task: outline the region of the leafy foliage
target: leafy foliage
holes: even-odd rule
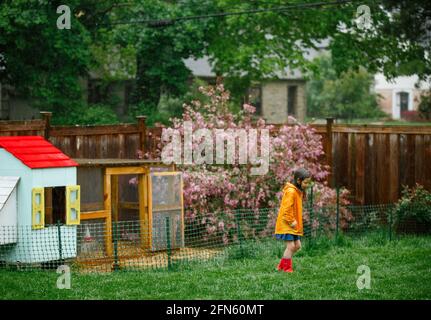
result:
[[[161,96],[165,95],[175,98],[182,97],[188,90],[187,80],[191,77],[191,73],[182,60],[194,56],[202,56],[205,43],[205,34],[206,30],[205,23],[192,21],[187,21],[182,23],[162,27],[150,26],[144,23],[135,23],[131,29],[128,25],[120,25],[113,30],[114,36],[118,44],[133,44],[136,51],[136,85],[133,94],[133,102],[137,108],[141,109],[141,114],[152,115],[157,109]],[[130,6],[116,11],[115,15],[111,15],[112,20],[131,21],[138,19],[153,20],[162,20],[171,17],[176,17],[195,14],[201,4],[194,1],[186,1],[176,2],[149,0],[143,1],[137,0],[130,2]]]
[[[320,42],[330,40],[328,49],[332,52],[336,74],[364,67],[372,72],[381,71],[388,77],[417,73],[422,80],[431,74],[431,62],[427,52],[430,46],[426,21],[430,20],[430,3],[422,0],[378,1],[365,0],[360,3],[371,8],[372,29],[362,30],[355,21],[357,2],[319,7],[298,8],[292,7],[288,10],[184,20],[172,22],[168,19],[220,13],[274,8],[287,5],[284,0],[248,1],[217,0],[211,1],[189,0],[176,1],[140,0],[114,1],[72,0],[67,3],[72,12],[72,29],[60,30],[55,26],[58,16],[56,9],[60,2],[53,0],[4,0],[0,7],[0,80],[2,84],[13,86],[19,93],[32,98],[36,107],[54,111],[54,117],[64,118],[79,103],[84,104],[78,78],[88,76],[89,70],[96,70],[101,77],[111,80],[137,78],[133,104],[145,114],[155,114],[161,95],[180,99],[186,92],[190,72],[183,63],[184,58],[208,56],[214,64],[216,75],[226,77],[226,85],[233,93],[236,102],[252,81],[272,78],[287,67],[308,70],[315,68],[305,57],[305,53],[318,48]],[[160,25],[148,23],[150,19],[170,22]],[[289,6],[304,4],[303,0],[289,1]],[[354,111],[347,110],[347,117]],[[332,91],[344,88],[332,87]]]
[[[405,186],[402,192],[402,196],[396,205],[394,210],[393,223],[398,230],[406,232],[431,231],[431,193],[422,186],[416,183],[416,186],[411,188]],[[412,226],[412,222],[415,224]]]
[[[363,118],[377,118],[385,115],[379,108],[377,101],[378,97],[375,93],[370,91],[374,81],[373,76],[363,69],[357,71],[349,70],[343,73],[338,77],[335,70],[330,56],[323,56],[315,60],[317,67],[315,71],[314,76],[307,84],[308,106],[307,110],[310,116],[319,117],[332,117],[344,119]]]
[[[420,116],[427,120],[431,120],[431,91],[429,91],[421,95],[421,101],[418,108],[420,113]]]
[[[93,104],[95,105],[76,104],[67,115],[65,114],[58,115],[54,119],[53,124],[56,125],[74,124],[75,125],[93,125],[114,124],[119,123],[118,117],[113,110],[109,106],[105,105]]]
[[[89,49],[91,42],[90,34],[73,14],[70,20],[74,28],[62,30],[57,28],[56,23],[58,16],[56,9],[58,4],[54,1],[44,1],[6,1],[1,4],[0,9],[0,82],[14,87],[17,92],[26,96],[33,97],[36,107],[41,107],[46,110],[57,110],[65,114],[73,108],[76,102],[81,100],[82,93],[78,81],[78,77],[85,75],[93,61]],[[74,0],[68,3],[74,9],[80,1]]]
[[[431,58],[428,53],[431,44],[429,34],[429,23],[431,16],[431,3],[423,0],[388,0],[376,2],[376,1],[361,1],[361,4],[369,6],[372,25],[370,29],[361,29],[355,18],[343,20],[344,28],[339,28],[333,35],[333,40],[330,46],[334,59],[334,65],[338,73],[353,68],[359,69],[362,65],[372,73],[382,71],[388,79],[403,75],[410,75],[417,74],[420,79],[428,79],[431,73]],[[352,10],[356,10],[358,3],[352,3]]]

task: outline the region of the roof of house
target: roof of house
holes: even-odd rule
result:
[[[424,81],[419,81],[419,77],[417,75],[407,76],[403,76],[397,77],[391,80],[386,79],[386,78],[382,73],[377,73],[374,78],[375,78],[375,90],[416,90],[414,89],[422,90],[427,90],[431,89],[431,83]],[[416,84],[419,84],[419,87],[416,87]]]
[[[210,62],[210,58],[208,56],[204,56],[204,57],[196,59],[192,58],[183,59],[184,62],[187,68],[191,71],[193,75],[198,77],[213,78],[217,76],[213,70],[213,63]],[[329,39],[326,39],[319,42],[315,41],[316,49],[313,48],[304,50],[303,55],[306,60],[312,61],[313,59],[326,52],[329,44]],[[284,80],[300,80],[304,79],[305,75],[298,69],[294,69],[287,67],[282,70],[275,71],[275,75],[277,79]]]
[[[209,58],[205,56],[205,57],[197,59],[191,58],[185,59],[183,60],[187,68],[191,71],[193,75],[199,77],[212,78],[216,77],[212,64],[209,60]],[[292,70],[286,67],[283,71],[276,71],[276,77],[281,80],[293,80],[302,79],[303,77],[302,73],[297,69]]]
[[[0,137],[0,148],[3,148],[28,167],[33,169],[38,168],[77,167],[78,164],[60,151],[59,149],[53,146],[50,142],[39,136],[9,136],[7,137]]]
[[[3,207],[12,193],[14,189],[20,178],[19,177],[5,176],[0,176],[0,212]]]

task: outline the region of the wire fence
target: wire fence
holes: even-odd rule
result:
[[[60,224],[48,225],[39,230],[34,230],[31,226],[7,227],[0,227],[0,266],[4,268],[21,269],[27,270],[32,268],[55,269],[60,265],[67,264],[73,269],[82,272],[109,272],[121,270],[144,270],[150,268],[163,268],[172,269],[178,264],[207,261],[213,259],[220,259],[245,257],[250,249],[250,244],[276,242],[273,236],[278,209],[243,209],[234,211],[206,214],[195,218],[186,217],[183,222],[180,215],[164,214],[153,220],[150,229],[148,221],[137,220],[113,222],[111,226],[102,221],[98,222],[83,221],[80,225],[73,226]],[[320,208],[308,205],[303,209],[304,240],[311,242],[321,237],[336,239],[341,235],[351,237],[366,236],[372,232],[377,232],[387,239],[392,240],[402,233],[430,233],[431,228],[418,228],[417,224],[405,225],[394,227],[392,221],[394,205],[352,206],[328,206]]]

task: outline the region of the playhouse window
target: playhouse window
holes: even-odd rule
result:
[[[66,222],[66,206],[65,191],[65,187],[46,187],[45,190],[45,208],[46,216],[45,220],[47,225],[52,224],[59,222],[63,224]]]
[[[74,186],[67,186],[66,189],[66,224],[71,225],[76,225],[80,223],[80,187],[81,186],[78,185]]]
[[[79,186],[69,186],[55,187],[35,188],[33,191],[33,224],[34,228],[42,228],[45,226],[58,223],[70,225],[79,224],[80,222],[80,190]]]
[[[45,211],[45,204],[44,189],[42,188],[33,188],[32,193],[32,228],[35,229],[39,229],[44,227]]]

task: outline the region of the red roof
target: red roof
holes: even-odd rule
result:
[[[4,137],[0,137],[0,148],[3,148],[31,169],[40,168],[73,167],[78,166],[78,164],[60,151],[58,148],[54,147],[51,143],[40,136],[6,136]]]

